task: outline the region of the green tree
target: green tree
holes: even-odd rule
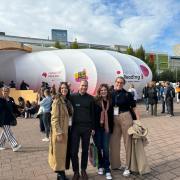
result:
[[[144,61],[145,61],[145,51],[142,45],[141,44],[140,48],[138,48],[135,52],[135,56],[140,59]]]
[[[161,81],[167,81],[167,80],[171,82],[175,82],[175,78],[176,80],[175,75],[175,71],[173,71],[169,69],[167,70],[166,70],[161,73],[160,72],[160,77],[159,77]]]
[[[144,62],[148,65],[152,72],[153,78],[154,81],[158,81],[158,74],[156,72],[156,68],[155,64],[150,62],[150,57],[148,56],[146,56]]]
[[[59,48],[57,49],[62,49],[63,48],[61,44],[60,45],[59,41],[56,41],[54,47]]]
[[[131,45],[129,45],[129,47],[127,49],[127,54],[134,56],[135,56],[135,53]]]
[[[77,44],[77,39],[75,39],[75,40],[70,46],[71,49],[78,49],[79,47],[78,42]]]

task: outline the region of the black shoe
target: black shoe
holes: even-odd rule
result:
[[[62,172],[58,172],[57,176],[57,180],[69,180],[66,176],[64,171],[60,171]]]
[[[166,112],[162,111],[161,114],[162,112],[162,114]]]
[[[57,176],[57,180],[65,180],[64,176],[62,174],[58,173]]]
[[[80,175],[79,172],[74,172],[74,174],[72,180],[79,180],[80,179]]]
[[[82,170],[81,172],[82,180],[88,180],[88,176],[85,170]]]

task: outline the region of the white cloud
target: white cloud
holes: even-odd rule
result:
[[[109,5],[102,4],[101,0],[44,0],[20,0],[5,0],[1,2],[0,11],[0,31],[4,31],[8,34],[14,35],[45,38],[49,37],[51,28],[68,29],[69,40],[72,41],[77,38],[79,42],[84,42],[108,44],[130,44],[130,43],[136,47],[141,44],[148,46],[152,45],[162,34],[171,22],[172,23],[173,19],[180,7],[178,1],[172,0],[139,0],[125,1],[113,4],[108,6]]]

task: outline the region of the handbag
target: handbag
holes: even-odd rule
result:
[[[90,164],[94,167],[98,167],[98,155],[97,148],[93,142],[91,142],[89,146],[89,158]]]

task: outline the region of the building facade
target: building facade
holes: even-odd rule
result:
[[[173,51],[175,56],[180,56],[180,44],[178,44],[173,47]]]
[[[67,30],[53,29],[51,31],[52,36],[52,40],[54,41],[65,42],[65,44],[68,40],[67,35]]]

